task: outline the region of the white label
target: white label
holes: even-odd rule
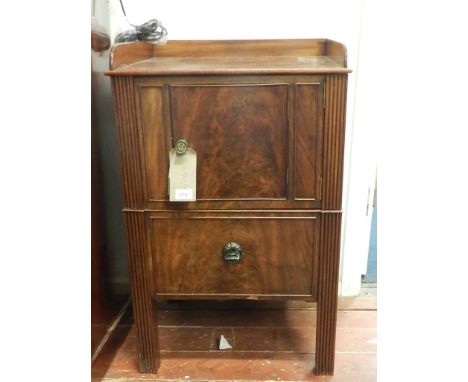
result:
[[[196,153],[192,148],[188,147],[186,153],[182,155],[177,155],[174,148],[171,149],[169,155],[169,162],[170,164],[168,178],[169,190],[169,200],[172,202],[185,202],[196,201]]]
[[[175,192],[175,199],[178,200],[192,200],[193,198],[193,190],[191,189],[176,189]]]

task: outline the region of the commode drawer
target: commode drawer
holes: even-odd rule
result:
[[[315,300],[317,293],[318,246],[320,214],[307,213],[248,213],[218,212],[172,213],[157,213],[150,216],[150,228],[156,295],[163,297],[177,296],[179,298],[200,296],[199,298],[235,297],[269,298],[277,296],[300,297]]]

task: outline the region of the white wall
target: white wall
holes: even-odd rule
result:
[[[112,103],[112,97],[110,79],[103,74],[109,68],[109,50],[101,53],[92,52],[91,60],[92,76],[92,90],[95,106],[96,128],[96,138],[99,156],[98,161],[100,169],[100,177],[101,195],[103,202],[103,207],[105,239],[106,268],[110,282],[111,291],[113,295],[128,293],[129,285],[127,259],[125,243],[123,218],[121,213],[122,205],[119,160],[116,129],[115,130]],[[108,31],[115,22],[109,16],[108,2],[104,0],[96,0],[93,4],[93,13],[99,25]],[[115,2],[111,0],[111,4]]]
[[[353,102],[348,102],[348,108],[349,118],[347,118],[348,140],[345,161],[345,189],[343,203],[344,208],[341,247],[342,251],[340,272],[340,296],[347,296],[359,295],[362,275],[367,273],[367,262],[373,205],[373,200],[377,174],[376,151],[376,133],[379,128],[369,116],[368,107],[378,101],[370,91],[372,82],[377,80],[374,76],[376,71],[369,67],[370,58],[373,53],[372,45],[376,41],[371,38],[372,24],[378,22],[371,7],[368,2],[364,2],[361,15],[361,27],[356,64],[353,68],[354,72],[355,87],[350,87],[349,92],[353,97]]]
[[[268,1],[252,0],[223,1],[203,0],[196,1],[182,0],[159,1],[141,0],[123,0],[129,23],[140,24],[154,18],[161,20],[168,31],[168,39],[261,39],[284,38],[328,38],[344,43],[348,51],[348,66],[355,71],[349,76],[348,89],[347,129],[345,151],[345,166],[342,243],[341,294],[359,294],[360,272],[367,257],[367,248],[370,230],[370,220],[365,217],[368,189],[374,185],[373,175],[369,176],[368,165],[374,166],[371,153],[365,151],[369,144],[366,134],[366,129],[356,129],[353,124],[363,120],[361,110],[355,107],[356,77],[358,65],[362,1],[312,1],[298,0],[282,1],[272,0]],[[127,21],[123,15],[118,0],[95,0],[96,16],[102,25],[107,26],[112,39],[121,31],[128,29]],[[93,65],[96,70],[104,70],[109,56],[94,57]],[[108,7],[108,16],[102,10]],[[356,169],[350,168],[351,163]]]

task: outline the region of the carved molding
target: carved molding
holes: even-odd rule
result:
[[[331,74],[326,77],[325,90],[325,112],[324,145],[323,179],[322,202],[322,209],[341,209],[342,199],[344,144],[345,128],[345,114],[346,100],[347,78],[347,74]]]
[[[132,77],[114,77],[112,80],[114,109],[116,118],[116,124],[120,146],[120,159],[124,208],[139,208],[143,207],[144,202],[141,161],[139,156],[140,148],[137,126],[137,117],[133,81]]]
[[[132,293],[133,311],[135,324],[137,332],[139,363],[140,372],[156,372],[159,366],[159,343],[155,305],[152,299],[152,291],[154,288],[152,269],[152,258],[150,254],[149,241],[147,237],[144,213],[138,212],[125,212],[124,217],[126,232],[126,238]]]
[[[315,373],[318,375],[333,375],[334,368],[336,327],[338,285],[341,223],[341,213],[331,213],[321,215],[321,233],[319,261],[318,290],[317,320],[316,337],[316,358]]]

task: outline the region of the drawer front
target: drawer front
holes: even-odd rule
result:
[[[240,214],[210,213],[206,212],[187,215],[169,213],[150,216],[149,220],[152,243],[152,251],[157,296],[200,296],[205,298],[230,297],[234,298],[279,296],[304,297],[315,300],[317,284],[319,214],[296,213],[292,215],[278,214]],[[230,246],[231,251],[225,251],[226,260],[222,254],[227,243],[237,243],[242,253],[238,262],[236,257],[239,253],[234,245]]]
[[[322,99],[324,78],[320,76],[277,76],[259,77],[238,76],[232,77],[180,78],[176,77],[137,79],[136,89],[142,149],[140,162],[144,165],[145,197],[148,209],[186,209],[313,208],[320,208],[323,142],[323,114]],[[197,202],[168,203],[168,154],[175,141],[184,137],[197,152]]]

